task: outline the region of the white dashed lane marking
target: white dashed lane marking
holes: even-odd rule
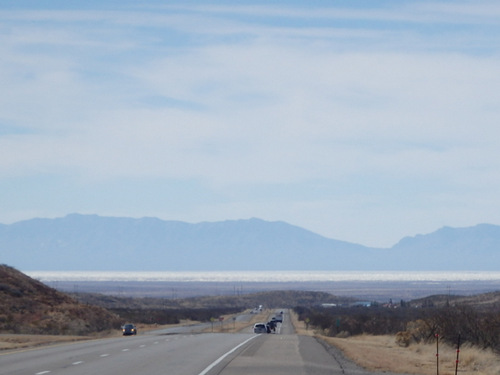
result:
[[[42,371],[35,373],[35,375],[45,375],[51,373],[51,371]],[[80,365],[84,363],[84,361],[75,361],[77,362],[73,362],[72,365],[75,366]],[[104,358],[110,356],[110,354],[108,353],[104,353],[99,356],[100,358]],[[125,348],[121,350],[123,351],[121,352],[127,352],[131,350],[129,348]],[[143,348],[144,348],[148,345],[143,344],[138,347]],[[156,345],[159,344],[159,341],[155,341],[156,342],[152,343]],[[165,342],[169,342],[171,340],[169,339],[165,339]],[[176,336],[175,340],[179,339]]]

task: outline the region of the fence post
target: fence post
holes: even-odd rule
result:
[[[455,375],[457,375],[458,369],[459,360],[460,346],[460,337],[461,339],[460,332],[458,336],[458,337],[456,353],[457,353],[456,358],[456,364],[455,371]]]
[[[437,375],[439,375],[439,334],[435,334],[436,340],[436,363]]]

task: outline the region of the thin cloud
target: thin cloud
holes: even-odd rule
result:
[[[498,220],[494,210],[500,206],[494,197],[498,187],[498,121],[499,53],[496,33],[483,32],[494,27],[499,8],[491,2],[486,13],[481,6],[468,16],[470,4],[408,3],[366,7],[227,6],[183,5],[74,10],[13,10],[0,12],[4,32],[0,37],[0,75],[4,89],[0,91],[0,150],[0,179],[10,183],[43,176],[61,191],[70,186],[93,198],[56,208],[62,215],[74,211],[126,215],[128,209],[112,202],[130,200],[130,189],[118,194],[120,184],[150,189],[156,182],[166,191],[172,185],[173,200],[163,206],[131,204],[128,216],[156,216],[193,222],[248,217],[288,221],[328,236],[371,245],[390,244],[404,235],[436,229],[441,225],[465,225]],[[6,222],[37,210],[20,203],[2,215]],[[43,216],[55,216],[49,202],[32,202]],[[493,199],[489,205],[476,194]],[[460,200],[470,203],[458,208]]]

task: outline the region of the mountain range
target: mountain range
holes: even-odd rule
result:
[[[279,221],[271,222],[259,219],[233,220],[192,224],[178,221],[166,221],[155,218],[141,218],[105,217],[94,215],[71,214],[61,218],[49,219],[36,218],[7,225],[0,223],[0,262],[27,271],[31,270],[158,271],[289,270],[355,270],[462,271],[498,271],[500,267],[500,226],[485,224],[463,228],[444,227],[430,234],[406,237],[390,248],[372,248],[353,243],[327,238],[302,228]]]

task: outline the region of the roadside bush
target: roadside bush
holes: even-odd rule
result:
[[[345,331],[352,335],[357,335],[365,333],[374,335],[391,334],[395,334],[400,331],[404,331],[406,324],[408,311],[403,311],[407,309],[390,309],[382,307],[369,307],[353,306],[355,307],[311,308],[298,307],[294,309],[300,320],[309,319],[311,325],[323,331],[328,332],[329,337],[338,335],[341,331]]]
[[[335,336],[335,337],[340,338],[346,338],[350,337],[350,333],[346,331],[342,331],[340,332],[336,335]]]
[[[396,344],[397,344],[402,347],[408,347],[410,344],[412,340],[412,335],[407,331],[401,331],[396,334],[396,339],[395,337]]]
[[[419,318],[418,320],[409,322],[406,324],[406,328],[407,332],[411,335],[412,340],[418,343],[422,341],[426,342],[433,339],[435,330],[431,324],[430,326],[428,322]]]

